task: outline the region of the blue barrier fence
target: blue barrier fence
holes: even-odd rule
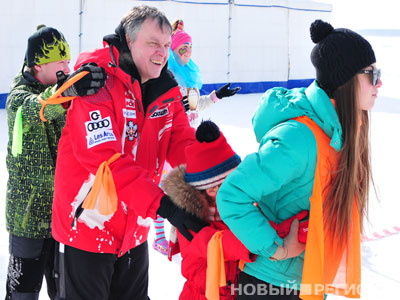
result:
[[[289,89],[293,88],[302,87],[306,87],[312,83],[313,79],[298,79],[300,80],[277,81],[253,82],[232,82],[231,87],[235,87],[239,86],[241,87],[240,94],[259,93],[263,93],[267,90],[273,87],[284,87]],[[204,84],[200,92],[202,95],[211,93],[212,91],[217,89],[226,83],[213,83],[211,84]],[[9,93],[0,93],[0,110],[5,108],[6,99]]]
[[[5,107],[6,99],[8,95],[8,93],[0,93],[0,109],[6,108]]]
[[[277,81],[250,82],[232,82],[231,87],[236,87],[240,85],[241,89],[238,94],[260,93],[264,93],[267,90],[274,87],[284,87],[289,89],[294,88],[302,87],[306,87],[310,85],[314,79],[297,79],[299,80]],[[226,83],[214,83],[212,84],[204,84],[200,92],[202,95],[211,93],[214,89],[215,91]]]

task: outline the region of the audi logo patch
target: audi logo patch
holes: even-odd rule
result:
[[[87,134],[87,145],[88,149],[103,143],[111,141],[116,141],[116,138],[113,132],[111,120],[109,116],[104,118],[102,118],[99,110],[89,112],[90,117],[90,121],[85,122],[85,126]]]

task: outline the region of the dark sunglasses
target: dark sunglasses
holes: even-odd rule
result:
[[[362,70],[358,71],[358,74],[370,74],[372,75],[371,78],[373,86],[376,86],[377,83],[379,78],[381,77],[381,69],[374,69],[372,70]]]

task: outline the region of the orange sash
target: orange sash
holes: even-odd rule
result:
[[[207,259],[206,282],[206,290],[205,295],[208,300],[219,300],[219,287],[226,286],[226,277],[223,252],[222,241],[223,231],[218,231],[213,235],[208,244],[207,251]]]
[[[329,185],[330,178],[328,170],[336,170],[338,156],[334,149],[330,146],[330,139],[316,123],[306,116],[293,119],[307,125],[314,134],[317,142],[317,163],[314,182],[313,191],[310,201],[311,205],[308,232],[300,293],[300,298],[306,300],[320,300],[324,299],[324,294],[334,294],[344,296],[351,298],[360,298],[361,272],[360,245],[360,231],[359,214],[356,202],[354,201],[352,217],[352,221],[348,242],[344,241],[332,240],[331,236],[323,226],[323,199],[324,187]]]
[[[83,203],[82,208],[94,210],[96,206],[96,202],[98,202],[98,210],[100,214],[105,215],[113,214],[117,209],[118,202],[118,198],[114,182],[111,171],[109,165],[116,160],[123,154],[120,153],[115,153],[108,161],[104,161],[99,167],[96,173],[95,180],[91,190],[86,198]]]

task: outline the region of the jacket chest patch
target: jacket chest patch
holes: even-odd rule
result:
[[[136,99],[134,95],[130,90],[126,90],[125,93],[125,106],[128,108],[135,109],[135,101]]]
[[[126,127],[126,136],[129,141],[132,141],[137,137],[138,133],[138,128],[137,124],[132,121],[128,121]]]
[[[124,108],[123,111],[123,116],[128,119],[136,119],[136,110],[130,109],[128,109]]]
[[[90,121],[85,122],[85,126],[87,135],[87,148],[90,148],[106,142],[112,141],[116,141],[116,138],[113,132],[111,120],[109,116],[104,118],[103,119],[100,112],[101,111],[98,110],[89,112],[90,117]]]
[[[155,111],[150,115],[150,119],[159,118],[159,117],[163,117],[169,114],[169,112],[168,107],[166,107]]]

